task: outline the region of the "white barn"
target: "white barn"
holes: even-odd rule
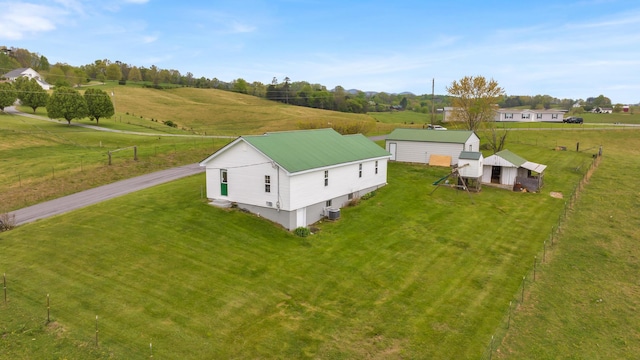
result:
[[[490,184],[490,183],[504,185],[513,186],[519,184],[531,191],[536,191],[543,186],[543,177],[546,166],[528,161],[506,149],[484,159],[482,182]]]
[[[480,143],[480,139],[473,131],[451,130],[444,131],[424,129],[396,129],[386,137],[386,149],[391,155],[391,160],[401,162],[422,163],[429,164],[431,159],[431,155],[450,156],[450,165],[457,164],[459,156],[462,151],[468,151],[475,152],[479,151]]]
[[[202,161],[200,165],[206,167],[206,196],[215,202],[230,203],[280,224],[289,230],[310,225],[327,216],[335,218],[339,215],[339,209],[350,201],[387,184],[387,164],[390,154],[373,142],[362,135],[341,135],[332,129],[311,130],[267,133],[263,135],[240,137]]]

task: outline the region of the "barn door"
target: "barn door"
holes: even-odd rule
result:
[[[389,151],[391,155],[391,160],[395,161],[396,160],[397,144],[398,143],[389,143]]]
[[[495,183],[500,184],[501,172],[501,167],[499,166],[492,166],[491,183]]]
[[[221,172],[221,178],[220,176],[221,182],[221,195],[223,196],[227,196],[228,194],[228,178],[227,171],[226,169],[222,169]]]

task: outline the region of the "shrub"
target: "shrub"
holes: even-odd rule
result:
[[[168,126],[176,128],[177,126],[177,124],[170,120],[166,120],[168,121],[163,121],[163,125],[164,124]]]
[[[15,226],[15,215],[10,215],[7,213],[3,213],[1,214],[0,215],[0,232],[1,232],[13,229]]]
[[[310,231],[308,228],[304,227],[299,227],[294,230],[294,232],[295,234],[300,237],[306,237],[310,235]]]
[[[367,200],[375,196],[376,195],[376,191],[371,191],[373,192],[370,192],[366,194],[361,197],[362,200]]]

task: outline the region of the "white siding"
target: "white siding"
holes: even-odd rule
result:
[[[459,172],[461,176],[465,177],[474,178],[478,178],[483,176],[483,161],[482,156],[479,160],[465,159],[459,159],[458,162]],[[470,166],[460,167],[466,164]]]
[[[455,143],[440,143],[430,142],[408,141],[398,141],[394,140],[393,142],[397,143],[396,161],[402,162],[423,163],[429,163],[431,154],[444,155],[452,156],[452,164],[457,163],[458,157],[461,151],[465,150],[463,144]],[[477,151],[479,146],[477,145],[471,151]]]
[[[358,178],[359,170],[359,163],[353,163],[341,166],[329,168],[324,168],[313,171],[291,176],[290,209],[295,209],[308,206],[341,196],[347,195],[353,193],[357,196],[365,195],[358,193],[362,190],[372,187],[385,185],[387,180],[387,158],[378,160],[378,174],[375,174],[375,161],[371,160],[362,162],[363,166],[363,173],[362,178]],[[328,169],[328,185],[324,187],[324,171]],[[343,204],[332,204],[333,207],[339,208]]]
[[[272,166],[271,161],[243,141],[237,143],[206,164],[206,174],[207,198],[225,199],[230,201],[251,204],[259,206],[266,206],[267,202],[271,202],[274,208],[278,201],[277,195],[278,183],[278,170]],[[228,177],[228,196],[221,195],[220,174],[220,169],[226,169]],[[269,175],[271,179],[271,193],[265,193],[265,175]],[[281,181],[284,176],[280,176]]]

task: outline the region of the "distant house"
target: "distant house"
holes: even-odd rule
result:
[[[482,181],[483,183],[513,186],[518,185],[529,190],[534,192],[539,190],[543,184],[543,177],[546,166],[528,161],[508,150],[503,150],[484,159]]]
[[[30,68],[18,68],[20,69],[15,69],[1,76],[1,77],[6,79],[11,82],[15,81],[18,77],[26,77],[30,79],[35,79],[38,84],[45,90],[51,89],[51,85],[46,82],[41,76],[38,72]]]
[[[277,132],[254,136],[241,136],[202,161],[200,165],[206,167],[206,196],[217,204],[232,204],[280,224],[289,230],[310,225],[326,217],[335,218],[339,217],[339,209],[352,200],[387,184],[387,164],[390,154],[373,142],[362,135],[341,135],[332,129]]]
[[[405,129],[399,128],[387,135],[385,147],[390,154],[393,161],[429,164],[433,162],[432,156],[436,156],[440,159],[446,156],[446,167],[457,163],[459,156],[462,151],[479,151],[480,142],[479,138],[473,131],[451,130],[441,131],[425,129]]]
[[[500,122],[561,122],[566,111],[550,109],[538,109],[534,110],[528,109],[499,109],[496,113],[495,121]]]

